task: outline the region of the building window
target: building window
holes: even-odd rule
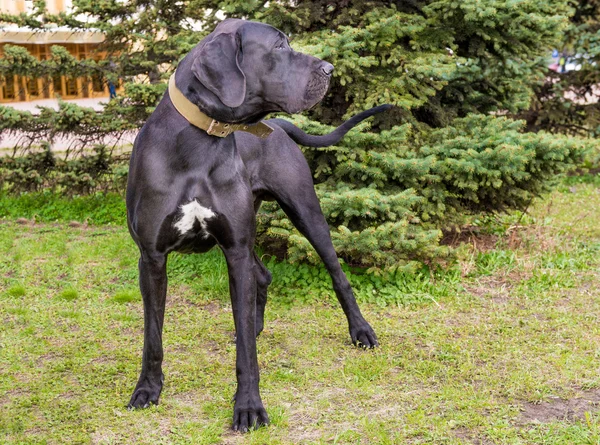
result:
[[[67,77],[66,79],[65,77],[66,91],[66,95],[69,96],[76,96],[78,95],[78,91],[77,80],[78,79],[74,78]]]
[[[16,99],[15,80],[14,75],[8,75],[2,79],[2,93],[3,99]]]
[[[31,96],[36,96],[36,97],[40,95],[40,92],[37,78],[33,78],[29,77],[31,78],[27,78],[27,93]]]

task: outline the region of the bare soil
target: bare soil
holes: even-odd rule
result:
[[[579,397],[565,400],[557,397],[545,402],[539,403],[525,403],[522,407],[522,412],[517,422],[521,426],[534,423],[548,423],[558,421],[571,421],[585,419],[585,412],[596,412],[600,410],[600,388],[583,392]]]

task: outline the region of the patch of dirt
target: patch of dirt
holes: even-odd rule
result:
[[[466,291],[473,295],[492,302],[496,304],[505,304],[510,300],[512,288],[520,282],[528,278],[529,274],[525,272],[518,272],[514,271],[509,274],[486,276],[479,277],[475,283],[471,284],[463,284]]]
[[[540,403],[525,403],[522,407],[522,411],[521,415],[517,421],[517,425],[523,426],[528,424],[537,423],[547,423],[564,420],[571,421],[585,419],[585,412],[595,412],[600,410],[600,389],[582,392],[581,396],[565,400],[558,397],[552,399],[552,400]]]
[[[515,283],[508,282],[508,280],[504,280],[499,277],[490,276],[488,277],[481,277],[474,286],[464,285],[467,292],[481,298],[486,297],[490,298],[495,303],[502,304],[508,302],[510,295],[510,291],[514,284]]]
[[[94,432],[90,435],[91,443],[94,445],[106,444],[117,443],[119,439],[116,433],[107,429],[103,428],[98,428],[98,430]]]
[[[221,443],[224,445],[234,445],[244,441],[245,435],[242,433],[234,431],[230,428],[227,428],[223,433],[221,437],[222,441]]]
[[[62,400],[73,400],[81,397],[81,394],[78,394],[72,391],[68,391],[66,392],[61,394],[55,397],[55,400],[59,399]]]
[[[455,436],[462,440],[460,441],[474,445],[494,445],[494,442],[486,438],[477,437],[476,433],[472,431],[465,427],[460,427],[454,430]]]
[[[479,227],[473,226],[467,226],[451,231],[444,231],[443,236],[439,243],[442,245],[447,245],[453,247],[457,247],[462,244],[471,244],[476,251],[488,251],[494,249],[500,237],[498,235],[486,234],[482,234]]]
[[[12,389],[7,391],[0,399],[0,407],[5,406],[10,404],[14,401],[16,401],[31,397],[31,392],[27,389],[19,388],[15,388],[17,389]]]
[[[166,306],[168,308],[172,308],[178,305],[187,306],[196,306],[196,304],[187,299],[186,296],[191,293],[191,288],[186,285],[181,285],[176,288],[169,290],[167,295]]]
[[[514,269],[506,273],[499,273],[492,275],[478,277],[474,283],[463,283],[465,290],[473,295],[497,304],[503,304],[508,302],[511,296],[511,293],[514,287],[523,281],[530,279],[533,274],[532,270],[529,270],[523,265],[522,270]]]
[[[322,437],[327,436],[325,432],[314,427],[319,423],[319,419],[311,412],[293,409],[290,413],[288,422],[290,434],[296,441],[296,443],[316,442]],[[339,423],[337,426],[340,427]]]
[[[476,226],[469,226],[455,227],[444,231],[440,244],[449,246],[455,248],[465,244],[471,245],[473,251],[480,252],[486,252],[494,250],[500,247],[512,250],[529,247],[532,243],[536,246],[536,250],[555,250],[557,247],[555,237],[548,234],[549,228],[541,225],[524,225],[516,224],[507,228],[503,234],[494,234],[482,233],[481,228]]]
[[[172,394],[170,395],[168,403],[169,403],[178,407],[184,407],[192,409],[196,409],[199,405],[199,401],[206,402],[210,396],[206,393],[203,393],[199,391],[188,391]]]
[[[223,312],[222,308],[220,304],[215,302],[211,302],[207,304],[200,307],[202,311],[206,311],[213,315],[215,315]]]
[[[89,361],[89,365],[97,365],[101,366],[111,364],[111,365],[117,363],[117,361],[114,357],[104,356],[99,356]]]
[[[187,285],[183,284],[178,286],[174,289],[170,289],[168,295],[166,305],[169,309],[178,306],[194,307],[214,315],[221,313],[224,311],[225,306],[218,301],[210,300],[205,300],[195,301],[189,298],[190,295],[194,295],[193,289]]]
[[[49,352],[49,353],[39,356],[36,361],[36,367],[41,368],[45,367],[49,361],[50,362],[51,362],[64,359],[64,357],[62,354],[54,352]]]

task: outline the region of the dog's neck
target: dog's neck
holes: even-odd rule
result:
[[[261,138],[266,138],[272,133],[273,128],[263,122],[253,123],[242,123],[238,124],[219,121],[202,112],[197,105],[190,101],[179,89],[176,84],[176,72],[169,78],[168,91],[170,99],[176,110],[191,124],[207,132],[208,135],[219,137],[226,137],[235,131],[242,131],[247,132]]]

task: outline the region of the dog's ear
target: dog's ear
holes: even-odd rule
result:
[[[240,41],[237,33],[222,33],[217,35],[203,46],[199,54],[194,61],[191,68],[193,73],[202,84],[219,98],[223,104],[229,107],[238,107],[243,103],[246,92],[246,78],[238,63],[238,58],[240,54]]]

